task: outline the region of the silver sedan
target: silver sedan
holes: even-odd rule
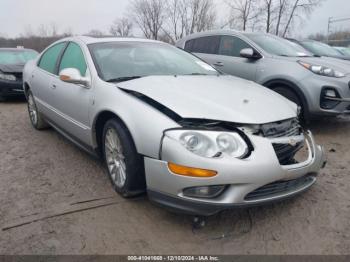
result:
[[[325,163],[322,147],[316,145],[311,133],[302,129],[298,122],[298,109],[296,105],[278,94],[249,81],[221,74],[212,67],[194,56],[172,46],[160,42],[140,39],[74,37],[58,41],[46,49],[37,60],[28,63],[24,70],[24,88],[28,103],[29,116],[34,127],[39,130],[50,126],[86,151],[99,155],[105,161],[109,177],[115,190],[125,197],[131,197],[147,191],[152,201],[175,211],[198,215],[211,215],[228,208],[262,204],[291,197],[308,189],[315,183],[318,171]]]

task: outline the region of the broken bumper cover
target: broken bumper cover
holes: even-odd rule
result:
[[[289,138],[276,140],[252,135],[248,136],[255,148],[248,159],[237,159],[230,157],[225,157],[217,159],[205,158],[195,155],[186,150],[178,142],[164,137],[162,149],[162,160],[145,158],[145,163],[148,192],[150,200],[173,211],[189,214],[209,216],[226,209],[251,206],[261,205],[290,198],[307,190],[316,182],[317,173],[325,164],[325,158],[323,148],[315,144],[312,134],[308,132],[305,139],[308,150],[307,160],[301,163],[285,166],[280,165],[272,143],[288,143]],[[191,167],[198,167],[219,172],[216,177],[209,178],[199,178],[179,176],[171,172],[168,167],[169,162]],[[212,186],[225,185],[225,190],[218,196],[214,198],[197,198],[184,196],[184,189],[195,187]]]

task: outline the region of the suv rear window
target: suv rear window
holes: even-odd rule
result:
[[[220,41],[220,36],[206,36],[208,37],[203,37],[187,41],[185,45],[185,50],[190,52],[197,53],[213,54],[217,54],[219,49]]]

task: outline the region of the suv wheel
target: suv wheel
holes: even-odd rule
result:
[[[275,87],[277,88],[273,88],[272,90],[283,96],[296,104],[301,108],[300,120],[303,122],[305,121],[307,117],[306,118],[304,106],[300,98],[294,91],[289,89],[288,87]]]
[[[38,111],[33,94],[32,94],[30,90],[28,93],[28,111],[31,122],[34,128],[38,130],[42,130],[48,128],[49,126],[45,120],[44,119],[41,113]]]
[[[137,152],[135,146],[131,137],[125,126],[115,119],[112,119],[107,122],[104,127],[102,143],[103,143],[103,153],[105,162],[107,167],[108,175],[115,190],[117,192],[124,197],[132,197],[140,194],[144,192],[146,187],[145,182],[143,158]]]

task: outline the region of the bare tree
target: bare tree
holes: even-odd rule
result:
[[[165,0],[133,0],[131,3],[131,14],[135,21],[142,31],[145,37],[157,40],[161,31],[161,30],[166,18],[165,13],[166,9]]]
[[[167,18],[165,26],[161,29],[163,29],[168,38],[171,38],[173,42],[189,34],[206,30],[212,29],[216,21],[216,12],[215,7],[212,0],[167,0]]]
[[[37,34],[40,36],[45,37],[54,37],[59,35],[58,32],[58,27],[56,23],[52,22],[49,24],[40,24],[37,30]],[[31,34],[33,34],[30,27],[27,27],[26,29],[26,33]]]
[[[188,19],[188,2],[185,0],[168,0],[167,3],[167,16],[168,18],[166,22],[167,26],[162,28],[164,29],[164,34],[168,37],[166,38],[171,39],[171,42],[175,42],[176,40],[180,39],[186,35],[186,30]]]
[[[270,33],[271,29],[271,26],[274,19],[274,10],[275,12],[274,5],[274,1],[272,0],[263,0],[262,6],[262,10],[265,10],[266,14],[266,33]]]
[[[232,21],[240,21],[241,23],[241,28],[244,32],[247,29],[248,23],[251,19],[255,18],[257,14],[255,13],[258,8],[257,1],[255,0],[225,0],[225,2],[229,7],[231,10],[231,16],[228,23],[232,26]]]
[[[283,18],[287,8],[288,4],[288,0],[278,0],[277,15],[277,19],[275,33],[277,35],[281,34],[280,33],[280,29],[282,21]]]
[[[188,8],[189,12],[188,23],[186,26],[186,33],[189,34],[196,33],[194,32],[199,32],[211,29],[214,25],[216,20],[216,11],[212,0],[188,0],[189,4]]]
[[[128,18],[124,17],[125,18],[119,18],[115,20],[111,26],[109,31],[112,35],[116,36],[125,37],[131,36],[132,34],[133,23]]]
[[[104,34],[101,30],[95,29],[90,30],[86,35],[89,36],[96,37],[100,37],[104,35]]]
[[[67,27],[63,32],[62,35],[66,37],[74,35],[73,34],[73,29],[71,27]]]
[[[298,17],[298,18],[302,20],[302,16],[303,17],[310,15],[314,10],[316,8],[325,0],[290,0],[291,4],[289,10],[287,18],[287,20],[282,36],[285,37],[290,29],[291,26],[294,19]]]
[[[35,34],[32,29],[31,25],[26,25],[24,28],[24,33],[20,35],[22,36],[25,37],[29,37],[27,38],[34,36]]]

